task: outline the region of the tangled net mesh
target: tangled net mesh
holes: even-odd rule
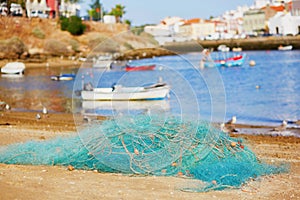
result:
[[[241,139],[233,138],[213,127],[210,123],[188,120],[184,120],[178,117],[167,117],[140,115],[133,118],[119,117],[91,124],[77,134],[69,137],[61,137],[46,141],[30,141],[23,144],[15,144],[4,147],[0,150],[0,162],[10,164],[47,165],[60,165],[65,166],[72,165],[75,169],[95,170],[106,172],[168,176],[176,176],[178,175],[195,179],[201,180],[203,184],[196,186],[185,187],[180,189],[187,191],[197,191],[221,190],[227,188],[238,188],[249,179],[264,175],[285,172],[289,169],[286,165],[276,166],[261,162],[250,149],[246,147]]]

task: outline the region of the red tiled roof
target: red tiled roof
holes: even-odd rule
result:
[[[277,12],[280,12],[285,10],[285,6],[283,5],[279,5],[281,6],[270,6],[270,10],[271,9]],[[288,9],[291,10],[292,6],[292,1],[290,2],[288,2]],[[266,6],[265,6],[260,9],[264,10],[266,9]]]

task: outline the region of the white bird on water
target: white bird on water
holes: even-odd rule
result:
[[[47,108],[45,107],[43,107],[42,113],[44,114],[48,114]]]
[[[273,131],[285,131],[287,127],[287,121],[285,120],[283,120],[282,124],[279,126],[273,129]]]

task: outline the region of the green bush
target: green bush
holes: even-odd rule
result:
[[[69,19],[64,17],[63,16],[60,20],[61,24],[61,30],[63,31],[67,31],[69,23]]]
[[[81,18],[77,16],[72,16],[69,18],[61,18],[60,22],[61,26],[61,30],[65,31],[66,30],[72,34],[73,35],[81,35],[83,34],[86,27],[82,22]]]

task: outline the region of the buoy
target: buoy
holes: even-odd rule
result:
[[[253,60],[250,60],[249,65],[251,66],[255,66],[256,64],[257,63]]]
[[[138,149],[135,148],[134,151],[135,154],[138,155],[139,155],[139,153]]]
[[[237,143],[235,142],[231,142],[231,147],[236,147]]]
[[[183,172],[179,171],[178,174],[178,176],[183,176]]]
[[[260,85],[256,85],[256,89],[260,89],[262,87]]]

